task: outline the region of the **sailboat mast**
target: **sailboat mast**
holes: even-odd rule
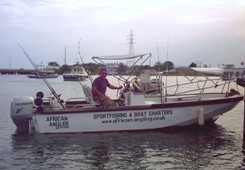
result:
[[[66,47],[65,45],[64,58],[64,64],[67,65],[66,58]]]

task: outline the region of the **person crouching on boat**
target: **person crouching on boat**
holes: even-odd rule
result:
[[[133,87],[132,91],[135,92],[143,92],[143,87],[142,82],[141,84],[137,75],[136,77],[134,77],[132,81]]]
[[[92,91],[94,100],[100,102],[105,106],[115,106],[116,104],[112,99],[111,101],[110,97],[106,96],[106,90],[108,86],[111,89],[121,89],[124,87],[122,86],[117,87],[110,84],[106,77],[108,72],[107,71],[105,68],[102,68],[100,71],[99,76],[93,81],[92,86]]]

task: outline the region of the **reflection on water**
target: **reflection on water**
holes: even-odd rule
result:
[[[107,169],[191,169],[207,169],[234,168],[230,158],[235,156],[237,147],[235,141],[229,133],[219,126],[212,126],[201,130],[187,129],[171,132],[164,132],[116,133],[86,134],[60,135],[48,135],[32,134],[34,135],[16,133],[12,137],[12,147],[14,155],[12,157],[20,167],[27,167],[31,169],[46,169],[50,168],[57,169]]]
[[[29,79],[25,76],[0,76],[0,96],[4,99],[0,103],[0,111],[1,115],[0,124],[0,169],[50,169],[54,170],[59,169],[96,169],[100,170],[117,169],[141,169],[147,169],[149,170],[162,169],[240,169],[245,168],[244,150],[242,150],[243,103],[240,104],[231,111],[218,119],[215,126],[209,127],[202,129],[190,128],[169,132],[114,133],[61,135],[52,135],[26,134],[15,132],[16,128],[11,120],[9,106],[12,99],[17,96],[35,96],[36,92],[43,91],[45,95],[50,93],[48,89],[41,80],[37,80]],[[77,82],[64,82],[61,76],[60,78],[48,80],[58,94],[62,94],[62,99],[66,99],[70,97],[84,97],[80,84]],[[116,96],[116,91],[108,91],[112,96]],[[118,81],[112,81],[113,84],[117,85]],[[82,83],[89,83],[88,81]]]

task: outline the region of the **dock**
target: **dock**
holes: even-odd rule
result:
[[[0,75],[24,75],[35,74],[36,72],[36,70],[32,69],[0,69]],[[54,73],[54,70],[50,70],[44,69],[42,70],[40,70],[40,72],[45,73]]]

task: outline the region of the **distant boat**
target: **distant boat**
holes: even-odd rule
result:
[[[71,67],[71,71],[68,73],[64,73],[63,76],[64,81],[83,81],[87,79],[88,77],[88,75],[86,71],[84,70],[86,69],[79,64],[77,63]]]
[[[191,67],[191,69],[192,69],[199,72],[204,73],[212,74],[216,75],[221,76],[222,79],[225,80],[229,80],[236,79],[236,77],[243,75],[244,75],[245,68],[237,68],[232,64],[227,64],[222,68],[212,68],[214,67],[206,68],[201,68]]]
[[[38,79],[43,78],[57,78],[59,75],[55,73],[56,72],[52,69],[47,69],[43,66],[45,65],[36,65],[36,66],[38,69],[36,72],[31,74],[27,75],[28,78],[34,78]]]
[[[204,73],[217,75],[221,75],[224,71],[224,68],[205,68],[191,67],[191,69],[192,69],[199,72]]]
[[[53,73],[49,73],[51,74],[35,74],[27,75],[27,77],[32,78],[38,78],[36,79],[43,78],[56,78],[60,75]]]
[[[109,76],[110,75],[117,75],[118,74],[117,71],[119,67],[119,64],[117,63],[107,63],[105,66],[107,70]]]

